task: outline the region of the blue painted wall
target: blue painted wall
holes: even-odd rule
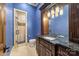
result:
[[[41,35],[41,11],[39,9],[39,5],[36,10],[36,18],[35,23],[36,21],[35,26],[34,31],[35,29],[34,33],[35,31],[35,37],[39,35]]]
[[[34,7],[25,3],[26,4],[22,3],[16,3],[12,5],[15,7],[13,8],[15,8],[26,11],[27,13],[27,17],[28,21],[27,19],[28,26],[27,24],[28,28],[28,39],[33,39],[35,36],[35,32],[33,32],[37,29],[35,29],[36,27],[35,26],[36,20],[35,22],[36,18],[36,7]]]
[[[62,34],[60,35],[68,36],[68,11],[69,7],[70,6],[66,5],[64,7],[63,15],[62,16],[60,15],[56,17],[56,15],[52,20],[52,24],[51,22],[52,29],[52,33],[59,35]]]
[[[40,34],[40,29],[39,31],[40,27],[39,29],[40,25],[40,16],[39,18],[40,14],[39,8],[38,10],[37,8],[27,4],[21,3],[14,3],[12,4],[6,4],[6,46],[8,47],[12,47],[14,43],[14,12],[13,14],[14,8],[26,11],[27,13],[27,21],[28,25],[27,23],[28,29],[28,39],[33,39],[38,35],[36,34]],[[39,14],[39,16],[37,16],[38,14]]]
[[[6,47],[12,47],[13,43],[13,4],[6,4]]]

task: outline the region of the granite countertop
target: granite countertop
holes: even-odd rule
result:
[[[63,37],[62,39],[62,37],[50,36],[42,35],[44,36],[39,36],[39,37],[44,39],[48,41],[53,44],[58,44],[72,49],[73,50],[79,51],[79,44],[69,41],[68,42],[68,37]],[[49,40],[44,38],[45,37],[55,37],[57,39],[53,40]]]

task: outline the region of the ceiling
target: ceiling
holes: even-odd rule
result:
[[[40,3],[27,3],[33,6],[37,7]]]

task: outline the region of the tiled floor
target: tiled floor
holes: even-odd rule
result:
[[[13,47],[11,52],[10,55],[11,56],[37,56],[36,49],[35,50],[36,46],[35,45],[31,43],[26,43],[28,44],[19,44],[17,48],[15,48]]]

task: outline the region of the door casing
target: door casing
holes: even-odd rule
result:
[[[26,32],[25,37],[26,35],[25,39],[26,37],[25,42],[26,44],[27,42],[27,12],[25,11],[14,8],[14,46],[17,47],[16,39],[17,41],[16,32],[16,28],[15,30],[16,26],[15,22],[16,18],[15,20],[16,11],[22,12],[26,14],[26,21],[25,19],[26,23],[25,21],[26,25],[26,29],[25,27]]]

